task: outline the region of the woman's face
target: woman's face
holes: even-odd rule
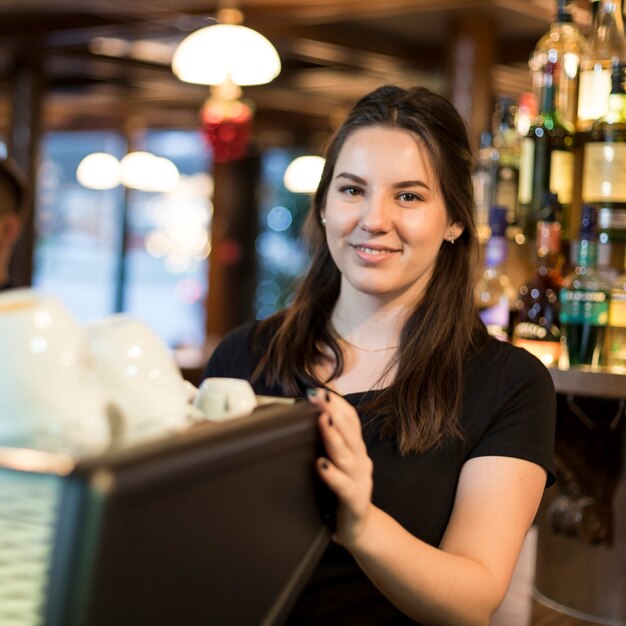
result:
[[[415,136],[407,131],[373,126],[357,130],[348,137],[338,155],[322,215],[326,220],[326,238],[332,256],[342,275],[342,290],[352,290],[403,303],[414,303],[421,297],[432,274],[440,247],[449,234],[456,239],[462,233],[462,225],[450,223],[442,195],[426,149]]]

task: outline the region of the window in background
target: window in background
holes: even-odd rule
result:
[[[126,152],[126,144],[122,135],[111,132],[68,132],[47,134],[43,140],[37,201],[34,285],[60,298],[80,322],[87,322],[113,313],[116,306],[116,294],[121,290],[124,311],[141,318],[170,346],[190,345],[200,346],[204,339],[204,299],[207,289],[207,258],[209,251],[212,184],[209,174],[209,155],[199,131],[146,131],[138,148],[173,160],[180,173],[180,182],[176,190],[166,193],[151,193],[118,187],[107,191],[86,189],[76,180],[76,169],[83,158],[93,152],[107,152],[120,159]],[[121,240],[125,213],[127,225],[125,272],[120,276],[118,270],[122,252]]]
[[[258,263],[258,281],[254,306],[257,319],[263,319],[269,316],[290,302],[298,279],[304,270],[308,261],[307,251],[300,239],[303,224],[312,199],[308,194],[293,193],[284,188],[283,177],[288,165],[299,154],[294,151],[279,149],[273,149],[265,152],[262,158],[261,169],[261,181],[262,189],[260,211],[260,232],[256,244]]]
[[[204,340],[205,328],[205,302],[208,277],[207,261],[210,251],[210,225],[212,214],[212,178],[209,174],[210,156],[202,136],[198,131],[162,130],[146,132],[137,148],[169,159],[178,167],[181,181],[176,189],[167,193],[153,193],[131,190],[128,197],[127,277],[125,299],[127,311],[143,319],[171,346],[201,346]]]
[[[77,167],[83,158],[93,152],[109,152],[120,159],[126,149],[126,143],[120,134],[112,132],[57,132],[46,134],[42,140],[36,203],[33,285],[59,298],[68,308],[79,322],[86,322],[113,313],[115,298],[115,282],[124,194],[122,186],[105,191],[88,189],[79,184],[76,178]]]

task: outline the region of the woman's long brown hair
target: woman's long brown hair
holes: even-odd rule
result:
[[[478,317],[474,299],[474,287],[478,248],[473,220],[472,161],[465,123],[452,105],[445,98],[419,86],[408,90],[386,85],[361,98],[333,137],[327,150],[325,167],[305,227],[305,233],[311,247],[311,264],[289,308],[260,323],[257,333],[271,338],[254,374],[272,385],[280,384],[287,394],[300,395],[304,386],[319,386],[329,382],[317,380],[314,367],[328,360],[324,350],[327,346],[334,355],[331,380],[342,373],[344,364],[342,352],[329,319],[339,295],[341,276],[330,254],[320,219],[338,155],[347,137],[357,129],[374,126],[407,130],[419,138],[428,151],[442,192],[450,221],[464,224],[463,234],[453,243],[442,243],[431,279],[421,300],[415,305],[401,331],[400,346],[393,362],[397,372],[392,383],[375,396],[367,408],[382,419],[382,435],[395,437],[401,454],[422,452],[450,438],[462,438],[459,422],[463,398],[463,374],[466,355],[486,339],[486,332]]]

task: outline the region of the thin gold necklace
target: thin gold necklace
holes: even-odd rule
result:
[[[340,340],[357,349],[366,352],[371,353],[382,352],[391,350],[399,348],[399,345],[396,345],[382,348],[372,349],[363,347],[355,344],[344,337],[340,336]]]

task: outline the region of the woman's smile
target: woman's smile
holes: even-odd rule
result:
[[[365,263],[381,263],[402,252],[402,249],[388,247],[378,244],[349,244],[354,250],[357,257]]]

